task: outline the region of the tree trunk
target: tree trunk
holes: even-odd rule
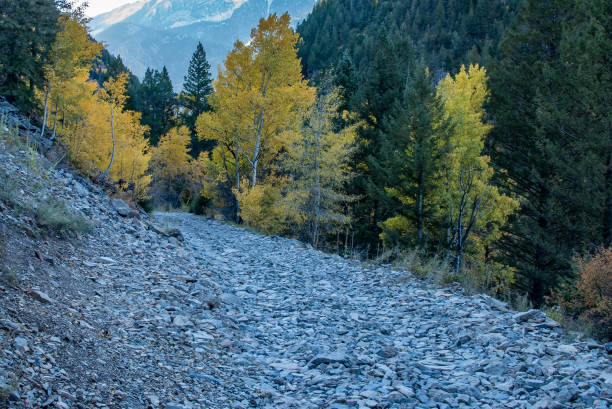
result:
[[[257,170],[259,155],[261,147],[261,142],[263,129],[264,117],[264,110],[263,108],[257,119],[257,123],[256,142],[253,154],[253,158],[251,162],[252,168],[252,174],[251,187],[255,187],[257,180]],[[265,87],[263,95],[265,98]]]
[[[240,193],[240,175],[239,162],[238,135],[239,134],[235,133],[235,150],[234,154],[235,160],[235,181],[236,189],[237,193]],[[240,205],[237,197],[235,194],[235,222],[238,223],[239,221]]]
[[[417,226],[418,246],[421,247],[423,246],[423,188],[422,181],[420,182],[418,195]]]
[[[319,156],[321,152],[320,142],[322,133],[321,124],[321,107],[319,107],[317,121],[317,130],[315,136],[315,157],[314,168],[315,176],[314,187],[315,191],[314,198],[314,211],[312,239],[312,244],[315,249],[317,248],[319,232],[319,228],[321,209],[321,188]]]
[[[252,164],[252,174],[251,187],[255,187],[256,185],[257,177],[257,173],[258,159],[255,159]]]
[[[463,206],[459,212],[457,223],[458,223],[457,228],[457,245],[455,267],[455,272],[459,274],[462,262],[463,244],[464,239],[463,234],[463,226],[462,222],[463,210]]]
[[[170,210],[170,201],[172,200],[171,191],[171,183],[170,178],[168,178],[167,182],[166,205],[166,211],[169,212]]]
[[[348,241],[349,231],[349,227],[347,226],[345,230],[345,234],[344,249],[345,254],[346,254],[348,247]]]
[[[115,152],[115,147],[116,141],[115,143],[114,121],[114,114],[113,105],[111,101],[110,105],[111,119],[111,125],[112,147],[112,152],[110,162],[107,168],[100,177],[104,177],[108,176],[114,162]]]
[[[51,140],[54,140],[56,136],[57,117],[58,111],[57,113],[60,96],[58,93],[58,96],[56,100],[54,115],[54,120],[53,129],[52,133]]]
[[[44,108],[43,121],[41,128],[41,132],[40,137],[43,138],[46,126],[46,123],[48,115],[48,104],[50,93],[50,86],[48,86],[46,91]]]

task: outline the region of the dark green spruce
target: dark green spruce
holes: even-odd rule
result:
[[[190,154],[197,157],[201,151],[210,148],[210,144],[205,141],[199,141],[195,132],[195,122],[200,114],[210,109],[207,99],[214,91],[212,83],[211,67],[207,60],[205,51],[201,41],[197,46],[191,58],[188,69],[187,74],[184,78],[183,91],[179,97],[180,104],[182,108],[181,117],[184,124],[188,126],[192,133],[191,148]]]
[[[505,262],[516,267],[520,278],[518,285],[520,289],[528,292],[535,303],[540,304],[553,288],[573,279],[572,257],[610,243],[610,217],[612,213],[611,169],[612,135],[610,128],[611,97],[610,78],[611,69],[610,2],[595,0],[529,0],[524,3],[517,20],[506,33],[500,51],[500,60],[492,66],[490,84],[492,93],[491,110],[495,126],[489,141],[489,148],[494,164],[501,172],[500,185],[520,200],[521,209],[514,217],[500,243]]]

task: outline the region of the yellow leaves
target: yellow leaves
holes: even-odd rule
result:
[[[63,14],[58,18],[59,30],[51,50],[51,63],[47,70],[47,80],[53,80],[54,79],[61,83],[71,78],[75,69],[86,67],[102,50],[102,45],[89,39],[85,22],[79,20],[76,16],[68,14]]]
[[[477,65],[470,65],[468,72],[463,65],[460,71],[454,78],[449,75],[438,84],[437,95],[444,103],[444,118],[452,124],[453,130],[448,142],[454,150],[452,160],[460,162],[475,160],[481,155],[484,147],[484,139],[492,127],[491,125],[483,122],[485,113],[484,106],[489,93],[486,84],[486,69]]]
[[[188,153],[188,147],[190,143],[190,130],[185,126],[173,128],[165,135],[161,137],[158,146],[154,151],[151,166],[154,170],[155,177],[162,180],[171,180],[181,176],[185,176],[189,171],[191,159]]]
[[[200,138],[215,139],[232,151],[237,152],[250,164],[252,176],[251,184],[256,184],[257,167],[269,162],[275,154],[281,150],[288,138],[287,131],[296,126],[300,111],[310,104],[314,97],[314,90],[307,85],[302,76],[300,63],[297,57],[296,45],[298,38],[289,25],[290,19],[287,14],[279,17],[274,14],[265,19],[261,19],[258,27],[252,30],[250,42],[246,45],[240,42],[236,42],[233,49],[228,55],[215,83],[216,95],[211,101],[215,114],[205,114],[197,123],[198,134]]]
[[[89,173],[94,169],[103,170],[108,166],[112,150],[111,102],[113,111],[113,123],[116,141],[115,156],[109,175],[114,180],[122,179],[128,182],[133,182],[135,187],[134,196],[138,200],[146,197],[146,191],[151,179],[146,173],[150,159],[149,146],[145,136],[149,128],[140,124],[140,113],[124,110],[127,76],[122,75],[105,83],[108,89],[96,89],[96,83],[88,80],[88,72],[84,69],[79,70],[63,90],[66,103],[65,130],[60,138],[68,149],[70,159],[85,173]]]
[[[291,175],[282,203],[282,211],[292,223],[309,236],[311,243],[315,248],[321,235],[337,229],[350,221],[348,217],[343,211],[343,205],[353,199],[342,192],[343,185],[350,177],[349,164],[355,145],[357,123],[338,129],[337,120],[340,115],[337,110],[340,104],[337,90],[332,89],[325,93],[319,92],[315,101],[304,113],[301,127],[286,142],[286,152],[280,164],[282,171]]]
[[[188,153],[191,136],[189,128],[185,126],[179,126],[171,129],[161,137],[157,147],[153,151],[149,169],[153,179],[151,190],[155,198],[165,197],[166,203],[176,205],[180,203],[189,203],[201,188],[206,170],[208,154],[203,152],[197,160],[193,160]]]
[[[119,74],[116,78],[110,78],[104,82],[103,87],[98,92],[98,99],[111,105],[112,110],[114,106],[122,110],[127,98],[126,91],[126,87],[129,74],[124,72]]]
[[[446,198],[444,207],[454,235],[453,240],[458,240],[459,249],[463,247],[462,241],[470,234],[477,236],[471,241],[474,245],[483,247],[500,236],[499,228],[505,223],[508,216],[518,208],[518,202],[511,198],[502,194],[490,182],[494,172],[489,164],[490,158],[482,154],[486,135],[491,130],[491,125],[483,122],[485,113],[483,106],[488,96],[486,81],[486,70],[476,65],[471,65],[467,71],[463,65],[460,71],[454,78],[449,75],[438,84],[437,94],[443,104],[443,121],[448,121],[451,126],[450,133],[440,140],[445,146],[444,171],[445,191],[442,196]],[[438,124],[439,131],[444,128],[444,124]]]
[[[277,233],[281,232],[284,224],[284,214],[278,206],[280,198],[280,189],[271,185],[265,184],[260,184],[251,188],[235,193],[240,206],[240,215],[246,224],[259,230],[267,234]]]
[[[387,219],[381,223],[382,231],[380,234],[380,238],[385,246],[389,246],[400,241],[400,238],[405,238],[415,233],[415,227],[414,223],[404,216],[398,215]]]

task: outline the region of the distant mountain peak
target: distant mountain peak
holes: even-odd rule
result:
[[[260,19],[272,13],[282,14],[288,11],[295,24],[306,17],[318,0],[140,0],[99,15],[91,19],[90,28],[93,36],[107,45],[110,52],[121,57],[128,67],[141,78],[147,67],[158,69],[165,65],[167,67],[176,90],[180,89],[189,59],[199,40],[203,43],[211,66],[215,68],[222,62],[236,40],[248,41],[251,28],[255,27]]]
[[[123,22],[128,22],[156,29],[171,29],[201,22],[217,22],[229,19],[234,11],[248,0],[142,0],[119,7],[101,15],[94,17],[91,27],[94,35],[115,24]]]

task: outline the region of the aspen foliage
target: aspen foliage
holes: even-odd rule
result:
[[[102,45],[90,39],[87,32],[86,23],[78,13],[67,13],[60,15],[58,21],[59,29],[51,49],[49,63],[44,67],[45,83],[44,89],[36,91],[43,108],[43,125],[40,132],[44,133],[46,128],[52,129],[55,137],[59,120],[64,121],[67,110],[74,106],[74,101],[70,100],[70,92],[65,92],[64,88],[74,86],[73,81],[75,77],[82,77],[79,71],[88,69],[90,64],[100,53],[102,49]],[[50,109],[53,114],[48,116]]]
[[[286,143],[289,129],[295,126],[299,118],[300,109],[309,105],[314,95],[313,89],[307,86],[303,78],[300,61],[297,57],[296,46],[299,36],[292,31],[288,13],[278,17],[274,13],[266,19],[261,19],[257,28],[253,29],[249,43],[236,42],[233,49],[228,55],[215,84],[218,101],[218,108],[216,112],[224,112],[219,120],[225,129],[235,129],[238,137],[237,150],[245,158],[249,166],[249,186],[253,187],[266,176],[257,173],[265,168]]]
[[[212,111],[202,113],[198,118],[196,122],[196,132],[200,140],[214,141],[215,145],[212,151],[212,163],[207,167],[214,172],[215,177],[227,183],[240,191],[240,180],[242,175],[246,174],[248,165],[246,157],[241,152],[241,135],[244,134],[246,126],[238,121],[234,121],[230,111],[221,108],[220,100],[215,93],[209,97],[208,102]]]
[[[281,209],[295,225],[299,235],[306,239],[316,248],[319,244],[322,236],[337,231],[350,222],[350,218],[344,210],[345,206],[352,198],[343,192],[344,185],[351,178],[350,163],[351,156],[355,149],[357,123],[343,127],[337,125],[342,116],[346,119],[351,114],[347,112],[339,113],[340,97],[337,89],[327,90],[320,89],[315,102],[306,110],[304,122],[299,131],[299,136],[292,138],[287,145],[287,152],[283,157],[282,168],[291,175]]]
[[[284,232],[287,219],[286,215],[281,207],[282,194],[281,187],[285,184],[284,180],[279,179],[274,183],[263,183],[239,192],[235,191],[235,194],[240,205],[240,216],[247,225],[267,234],[279,234]]]
[[[115,181],[124,180],[128,185],[133,184],[134,200],[142,200],[148,196],[147,188],[152,178],[146,174],[150,157],[149,146],[145,136],[149,128],[140,124],[140,113],[124,109],[127,75],[121,75],[104,83],[104,88],[97,89],[96,83],[88,80],[85,72],[80,72],[73,80],[73,86],[64,90],[75,93],[67,95],[71,99],[77,101],[77,106],[67,122],[65,131],[62,135],[61,139],[68,149],[69,158],[86,174],[90,174],[96,169],[108,169],[108,175]]]
[[[191,138],[189,129],[185,126],[181,126],[173,128],[166,134],[161,137],[157,147],[153,150],[150,165],[150,170],[152,177],[152,192],[154,196],[164,198],[166,203],[177,205],[180,203],[180,196],[187,186],[193,172],[192,165],[192,159],[188,152]]]
[[[196,123],[196,130],[200,139],[213,140],[217,143],[211,155],[221,178],[234,194],[234,212],[236,219],[242,214],[243,219],[259,220],[261,215],[272,217],[272,209],[246,209],[253,206],[271,206],[273,197],[280,197],[280,190],[273,188],[274,169],[279,154],[296,135],[304,111],[314,100],[314,89],[308,86],[304,80],[296,46],[299,36],[291,30],[289,14],[279,16],[273,14],[265,19],[261,19],[257,27],[251,31],[251,39],[246,45],[238,40],[227,57],[215,83],[216,94],[208,99],[213,111],[202,113]],[[262,183],[270,186],[253,190],[257,185]]]
[[[454,257],[456,272],[461,269],[465,250],[477,254],[484,254],[485,248],[500,236],[500,228],[518,207],[517,201],[499,192],[498,188],[492,184],[493,168],[490,164],[490,158],[483,154],[485,138],[492,126],[484,122],[485,111],[483,106],[488,96],[485,68],[477,65],[471,65],[468,69],[462,66],[460,72],[453,77],[449,74],[438,84],[437,93],[443,104],[443,119],[450,122],[451,128],[441,139],[445,153],[442,170],[443,188],[440,194],[442,206],[441,211],[447,227],[447,244]]]

